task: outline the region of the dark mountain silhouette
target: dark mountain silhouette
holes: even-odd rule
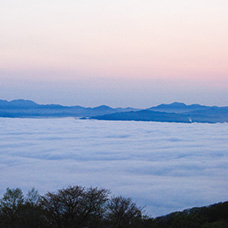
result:
[[[219,122],[221,123],[228,122],[228,107],[204,106],[196,104],[191,105],[187,105],[183,103],[178,103],[177,102],[170,104],[163,104],[158,106],[143,110],[120,113],[116,113],[108,114],[100,116],[94,116],[90,119],[106,120],[131,121],[129,120],[138,121],[148,121],[169,122],[175,122],[190,123],[194,122],[205,123],[215,123]]]
[[[158,112],[147,110],[142,110],[138,111],[134,111],[121,113],[115,113],[107,115],[91,117],[91,119],[106,120],[119,120],[128,121],[132,120],[137,121],[150,121],[169,122],[183,122],[181,123],[190,122],[192,121],[187,118],[189,117],[182,114],[170,113],[162,112]]]
[[[155,107],[148,108],[150,109],[148,110],[163,112],[183,113],[198,110],[206,110],[210,107],[200,105],[198,104],[187,105],[183,103],[175,102],[174,103],[168,104],[162,104]]]
[[[74,117],[83,119],[88,118],[100,120],[106,120],[131,121],[129,120],[138,121],[147,121],[170,122],[188,123],[195,122],[207,123],[228,122],[228,107],[204,106],[198,104],[188,105],[181,103],[175,102],[171,104],[163,104],[147,109],[143,109],[141,110],[128,107],[129,108],[112,108],[108,106],[104,105],[92,108],[91,107],[73,106],[64,106],[56,104],[41,105],[34,102],[30,100],[25,100],[21,99],[19,100],[8,101],[4,100],[0,100],[0,117],[4,117],[35,118],[58,117]]]
[[[36,107],[39,105],[34,102],[29,100],[18,99],[20,100],[14,100],[9,102],[9,101],[4,100],[0,100],[0,108],[5,108],[3,107],[10,108],[14,108],[18,107],[23,108],[32,107]]]
[[[0,117],[18,117],[22,118],[43,117],[89,117],[98,115],[111,114],[117,112],[123,112],[131,110],[135,110],[137,109],[129,108],[117,108],[115,109],[105,105],[103,105],[96,107],[92,108],[88,107],[88,108],[80,106],[65,106],[53,104],[45,105],[41,105],[29,100],[25,100],[22,99],[18,100],[8,101],[4,100],[0,100]]]

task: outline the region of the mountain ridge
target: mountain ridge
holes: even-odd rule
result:
[[[6,100],[0,100],[0,117],[9,117],[14,118],[18,117],[20,118],[51,117],[90,117],[96,115],[100,115],[109,114],[117,112],[123,112],[131,110],[137,110],[133,108],[112,108],[106,105],[102,105],[95,107],[83,107],[78,105],[74,106],[65,106],[57,104],[38,104],[30,100],[19,99],[17,100],[8,101]]]
[[[197,104],[186,105],[185,103],[175,102],[168,104],[163,104],[145,109],[138,109],[129,107],[125,108],[118,107],[117,109],[106,105],[102,105],[95,107],[85,107],[77,105],[75,106],[67,106],[56,104],[38,104],[31,100],[18,99],[10,101],[4,100],[0,100],[0,117],[23,118],[68,117],[72,117],[85,119],[89,119],[121,121],[145,121],[166,122],[189,123],[195,122],[206,123],[221,123],[228,122],[228,107],[226,106],[221,107],[215,106],[208,106]]]

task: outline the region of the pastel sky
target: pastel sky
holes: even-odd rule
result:
[[[0,4],[0,98],[9,100],[21,98],[34,100],[39,103],[59,103],[69,105],[77,104],[87,106],[106,104],[114,107],[120,106],[149,107],[156,104],[177,101],[188,103],[198,103],[210,105],[228,105],[228,0],[222,0],[155,0],[118,0],[112,1],[100,0],[2,0]]]

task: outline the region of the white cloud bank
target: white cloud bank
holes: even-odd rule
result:
[[[0,192],[1,197],[7,187],[20,187],[25,192],[33,187],[37,188],[41,194],[52,191],[71,185],[96,186],[110,189],[114,195],[122,195],[133,198],[139,206],[146,206],[145,210],[152,216],[164,215],[170,212],[196,206],[200,206],[218,202],[228,200],[228,124],[187,124],[140,122],[120,122],[66,119],[10,119],[0,118],[0,175],[1,179]]]

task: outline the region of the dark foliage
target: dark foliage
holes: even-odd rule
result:
[[[221,203],[205,207],[188,209],[182,212],[177,212],[154,219],[142,215],[142,210],[129,198],[125,198],[121,196],[115,197],[109,197],[110,193],[105,189],[91,188],[87,188],[79,186],[71,186],[67,188],[59,190],[55,193],[48,193],[43,196],[38,195],[37,190],[32,189],[25,197],[20,188],[12,189],[7,188],[5,193],[0,201],[0,228],[223,228],[228,227],[228,202]]]
[[[65,189],[60,190],[56,193],[48,193],[42,197],[40,203],[42,208],[45,212],[45,217],[47,222],[50,227],[55,227],[59,228],[66,227],[70,228],[77,227],[98,227],[102,224],[102,220],[105,209],[105,204],[108,199],[108,191],[104,189],[91,188],[87,189],[79,186],[69,187]]]
[[[37,191],[33,189],[29,191],[26,197],[24,197],[22,192],[20,188],[12,189],[7,188],[6,192],[0,202],[0,228],[29,228],[34,227],[32,228],[46,227],[46,222],[44,219],[44,212],[41,208],[39,204],[40,197]]]
[[[112,197],[108,204],[107,209],[106,222],[107,220],[108,227],[113,228],[125,228],[136,227],[139,222],[140,222],[142,217],[142,213],[140,209],[138,208],[137,207],[135,203],[132,203],[132,200],[129,198],[124,198],[120,196],[118,197]]]
[[[228,202],[223,202],[225,203],[220,203],[206,207],[196,208],[189,209],[182,212],[177,212],[170,214],[166,216],[160,217],[156,219],[157,224],[159,228],[217,228],[224,227],[222,228],[228,227]]]

